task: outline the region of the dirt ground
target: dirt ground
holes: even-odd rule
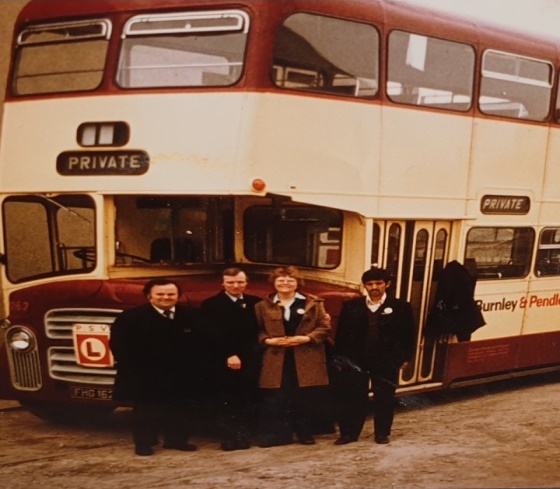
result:
[[[189,453],[157,449],[153,457],[138,457],[133,454],[129,432],[130,410],[118,410],[102,423],[83,422],[64,425],[53,425],[39,419],[17,406],[0,410],[0,487],[4,489],[110,489],[177,488],[280,489],[298,487],[309,489],[414,488],[560,488],[560,426],[557,421],[560,402],[559,375],[514,381],[447,393],[401,398],[390,445],[375,445],[372,441],[372,424],[370,419],[359,442],[343,446],[333,446],[336,434],[319,435],[315,446],[292,445],[284,447],[260,448],[231,452],[221,451],[217,440],[199,433],[191,440],[199,445],[199,451]]]

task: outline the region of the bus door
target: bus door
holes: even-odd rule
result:
[[[0,227],[0,295],[0,328],[9,326],[4,320],[8,318],[9,314],[8,295],[5,291],[5,278],[6,272],[5,268],[7,261],[6,257],[4,240],[5,236],[5,232],[6,225]],[[0,206],[2,205],[3,199],[0,199]]]
[[[446,344],[423,336],[424,325],[428,312],[434,301],[437,277],[447,262],[451,229],[451,221],[389,221],[385,225],[384,265],[394,276],[393,292],[399,297],[410,302],[412,306],[416,325],[416,347],[414,356],[407,367],[401,371],[400,386],[406,386],[421,383],[440,382],[443,377],[444,357]]]

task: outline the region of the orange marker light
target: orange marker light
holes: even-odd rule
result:
[[[252,183],[252,187],[254,191],[261,192],[265,190],[266,186],[266,184],[264,180],[257,178],[255,179],[254,179]]]

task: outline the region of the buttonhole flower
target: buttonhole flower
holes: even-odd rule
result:
[[[393,309],[389,307],[388,307],[384,309],[381,314],[384,315],[388,315],[393,313]]]
[[[305,310],[301,308],[299,308],[296,312],[301,315],[303,315],[305,312]]]

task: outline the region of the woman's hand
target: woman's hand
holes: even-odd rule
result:
[[[301,335],[296,336],[289,336],[272,338],[268,338],[263,342],[269,346],[292,347],[297,346],[308,343],[312,340],[309,336]]]

